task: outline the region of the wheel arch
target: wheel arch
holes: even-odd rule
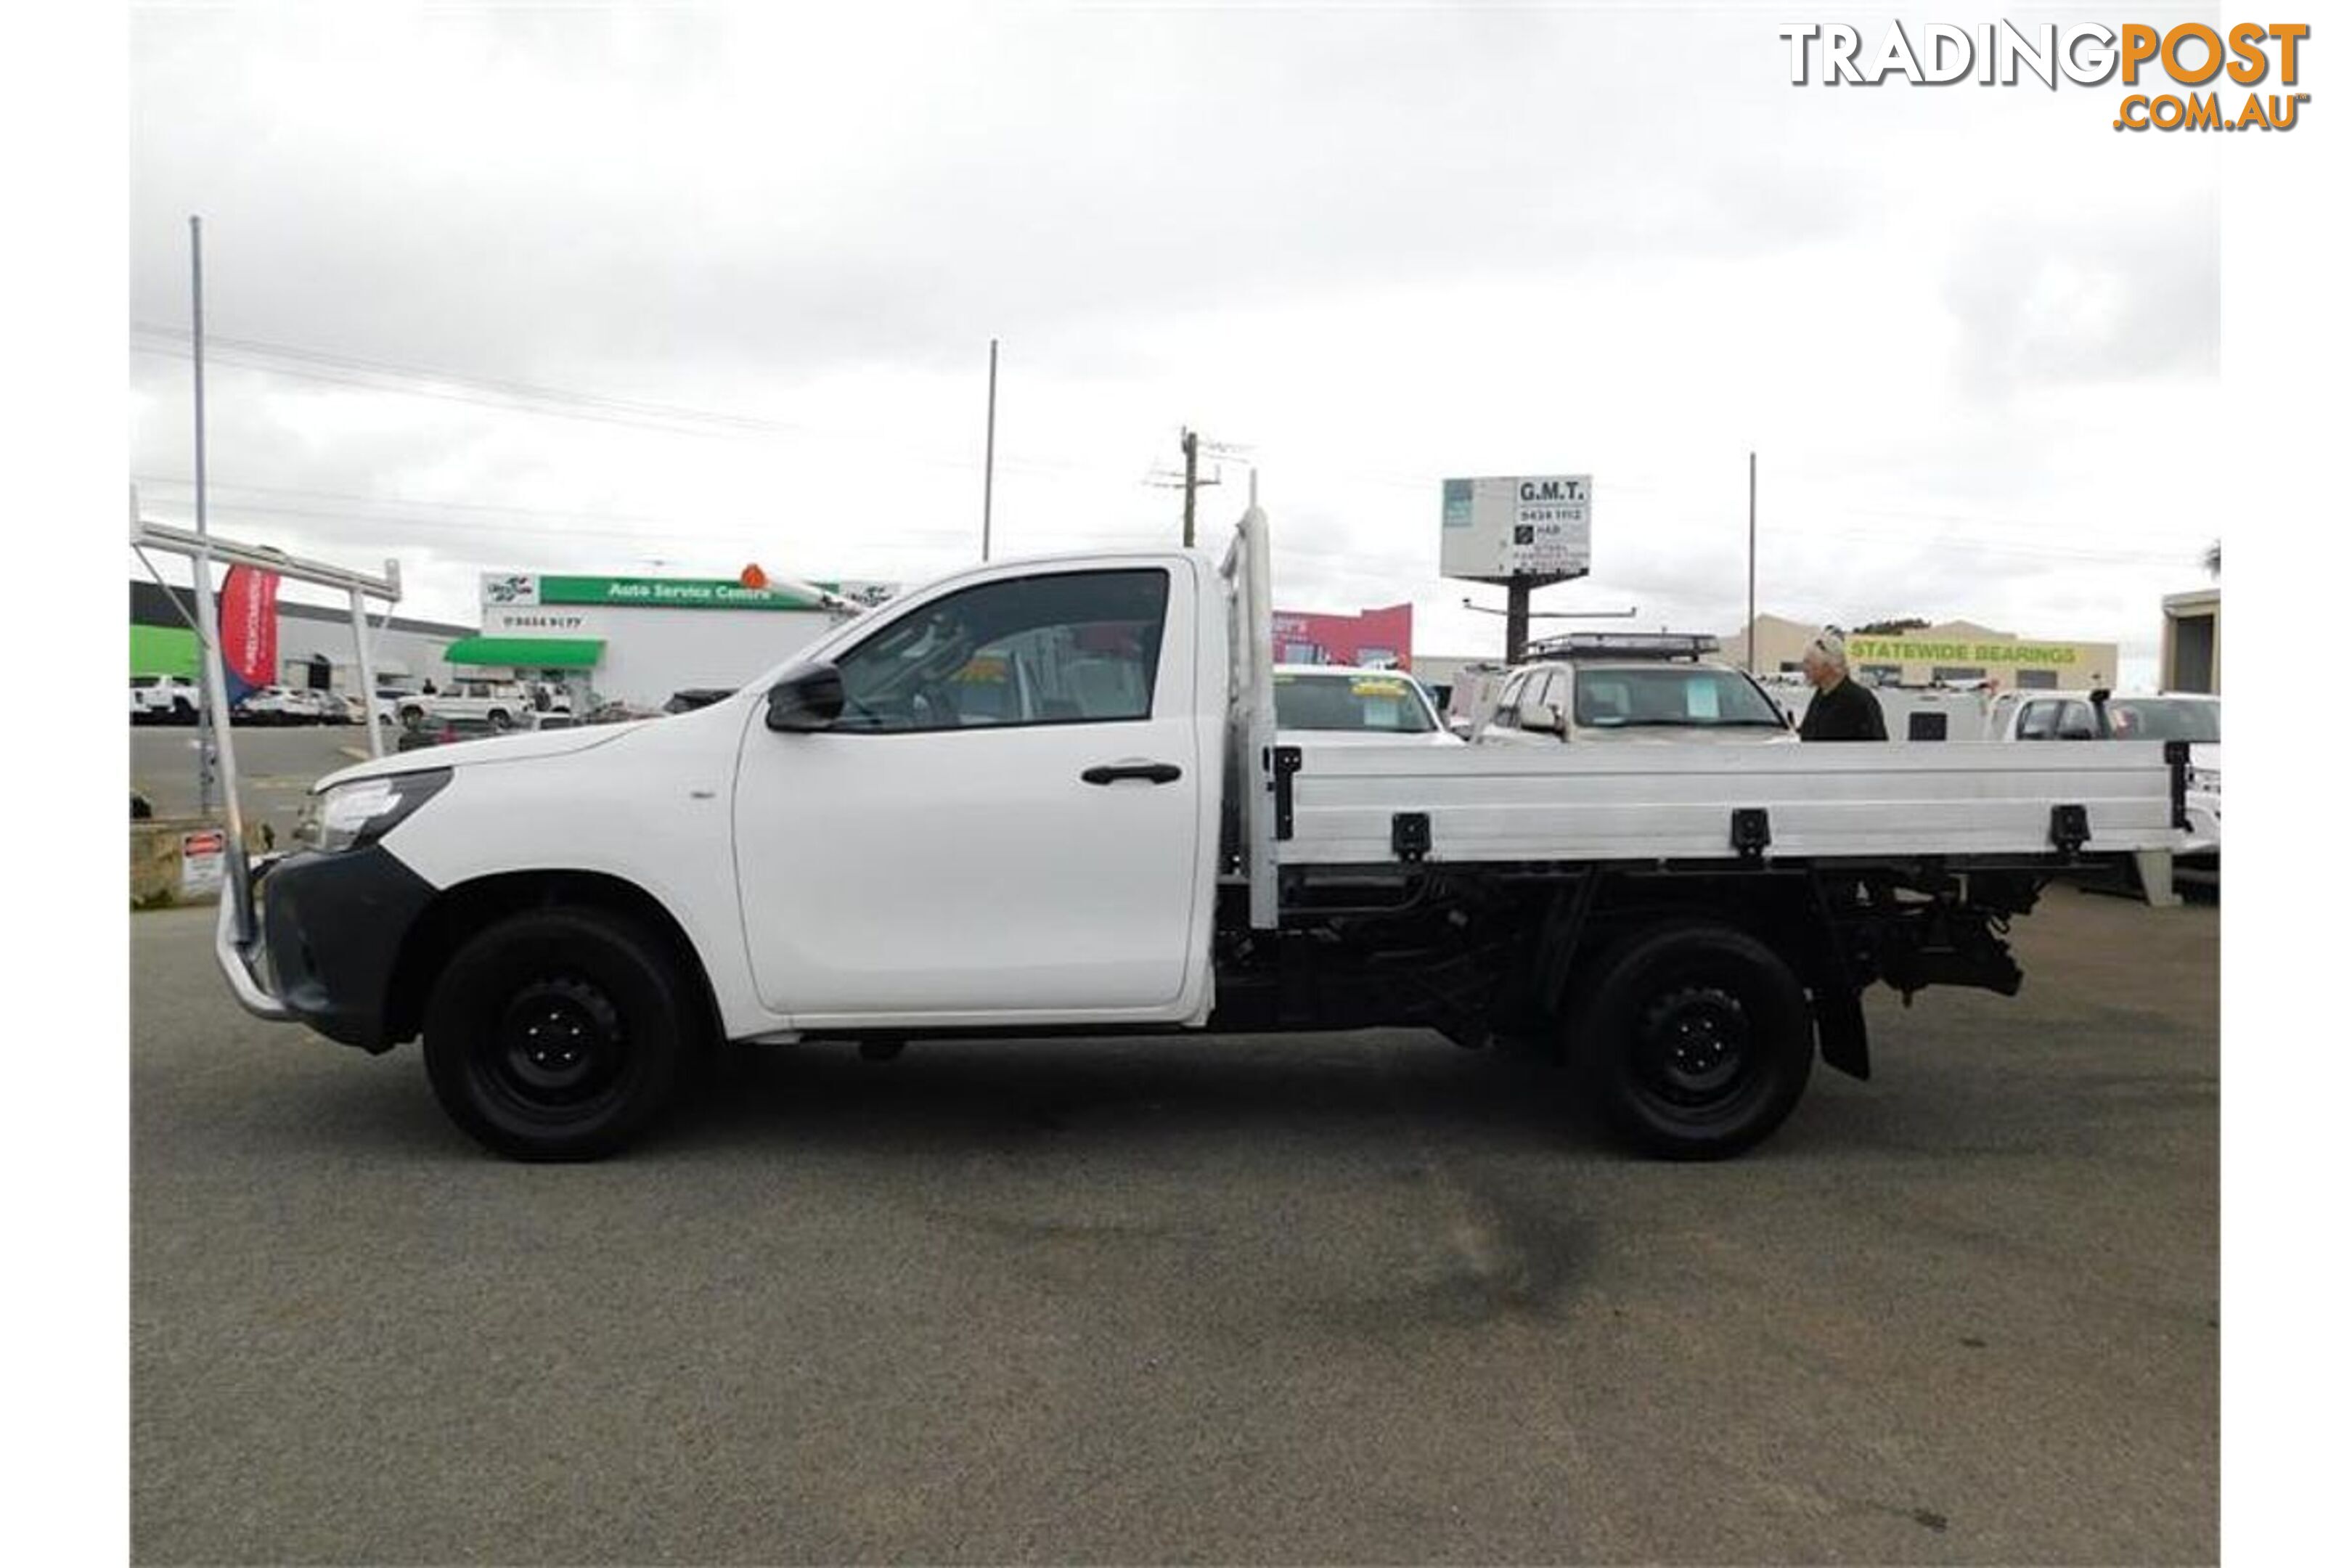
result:
[[[708,968],[681,922],[662,900],[637,884],[609,873],[564,869],[537,869],[491,874],[457,883],[438,893],[404,936],[387,992],[387,1040],[412,1039],[421,1030],[434,983],[447,962],[472,935],[498,921],[524,910],[559,907],[599,910],[636,921],[664,943],[688,981],[687,993],[697,1000],[702,1040],[712,1044],[725,1037],[719,1008]]]

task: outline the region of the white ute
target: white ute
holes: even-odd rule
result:
[[[1866,1076],[1862,989],[1960,984],[2014,993],[2021,977],[1999,932],[2061,868],[2176,846],[2185,760],[2147,746],[1495,747],[1278,735],[1265,520],[1253,509],[1223,561],[1192,552],[1103,553],[978,566],[866,612],[725,700],[671,718],[436,747],[342,769],[314,787],[304,847],[232,878],[217,935],[222,971],[247,1008],[377,1052],[421,1034],[431,1086],[454,1121],[490,1149],[522,1158],[592,1157],[622,1148],[664,1109],[687,1055],[722,1042],[856,1040],[886,1057],[915,1037],[1429,1026],[1468,1047],[1507,1036],[1555,1050],[1613,1126],[1644,1149],[1677,1158],[1727,1155],[1770,1133],[1798,1102],[1815,1059]]]
[[[2175,859],[2176,880],[2218,885],[2221,856],[2221,699],[2210,694],[2166,692],[2150,695],[2118,695],[2105,689],[2010,691],[1994,700],[1984,724],[1987,739],[2003,742],[2090,741],[2186,742],[2189,752],[2185,801],[2187,837]]]

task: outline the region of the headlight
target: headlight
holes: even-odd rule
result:
[[[332,852],[364,847],[382,837],[451,781],[453,770],[445,768],[364,779],[331,787],[310,796],[295,833],[296,839],[315,850]]]

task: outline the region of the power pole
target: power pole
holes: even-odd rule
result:
[[[1187,427],[1182,431],[1181,445],[1184,463],[1182,544],[1189,549],[1195,543],[1195,499],[1198,483],[1197,464],[1199,439],[1197,432]]]
[[[1753,676],[1756,666],[1757,614],[1756,609],[1757,476],[1757,454],[1752,448],[1749,454],[1748,480],[1748,614],[1745,644],[1747,672]]]
[[[990,343],[985,457],[984,461],[982,531],[981,558],[984,563],[990,559],[992,514],[992,484],[993,453],[997,390],[998,341],[992,337]]]

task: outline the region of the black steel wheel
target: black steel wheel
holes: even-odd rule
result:
[[[1672,922],[1634,933],[1606,953],[1591,974],[1570,1029],[1569,1050],[1581,1087],[1616,1131],[1648,1152],[1672,1158],[1711,1159],[1738,1153],[1771,1133],[1793,1110],[1809,1079],[1813,1052],[1811,1013],[1800,980],[1772,949],[1744,931],[1714,923]]]
[[[459,949],[436,981],[425,1018],[425,1055],[436,1097],[458,1125],[494,1152],[522,1159],[588,1159],[615,1152],[641,1132],[670,1101],[689,1026],[685,983],[666,945],[634,921],[594,909],[551,909],[515,915],[482,930]]]

